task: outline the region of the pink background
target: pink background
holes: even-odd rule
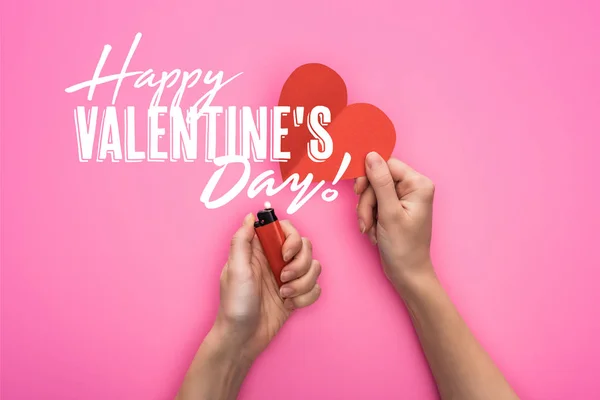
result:
[[[600,193],[598,186],[600,131],[600,3],[593,1],[430,1],[305,2],[8,0],[2,2],[2,147],[2,371],[1,399],[172,399],[195,351],[215,316],[218,298],[218,278],[232,233],[245,213],[258,210],[265,197],[250,200],[244,194],[223,209],[207,211],[198,198],[215,167],[203,162],[153,164],[79,163],[72,108],[87,104],[84,91],[66,95],[64,88],[91,78],[104,44],[113,45],[105,71],[118,72],[136,32],[144,33],[130,70],[210,69],[243,74],[219,93],[214,105],[275,105],[282,82],[295,67],[306,62],[322,62],[336,69],[348,83],[351,101],[373,102],[391,117],[399,131],[395,154],[437,182],[433,252],[438,273],[468,323],[523,399],[600,399],[599,251]],[[254,366],[243,387],[241,399],[435,399],[436,391],[404,308],[380,272],[375,249],[358,232],[354,210],[357,199],[345,181],[334,204],[314,199],[290,218],[314,244],[316,257],[323,263],[322,298],[315,306],[297,313]],[[133,90],[131,78],[124,83],[117,106],[136,105],[139,113],[149,104],[150,90]],[[99,87],[93,104],[106,104],[115,85]],[[283,212],[293,196],[287,190],[271,200]],[[253,164],[252,178],[275,165]]]

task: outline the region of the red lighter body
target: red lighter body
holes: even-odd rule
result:
[[[258,221],[254,222],[255,230],[264,252],[266,258],[273,273],[278,286],[282,287],[281,276],[281,272],[286,264],[283,258],[282,251],[283,244],[285,240],[285,235],[278,220],[272,208],[267,208],[257,213]]]

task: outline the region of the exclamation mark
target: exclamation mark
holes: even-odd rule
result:
[[[344,156],[339,169],[331,185],[336,185],[346,171],[350,163],[351,159],[351,155],[346,152]],[[322,198],[324,201],[331,202],[335,200],[339,194],[337,190],[333,189],[327,189],[322,192]]]

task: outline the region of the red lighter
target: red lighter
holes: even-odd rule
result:
[[[263,249],[265,255],[279,287],[282,287],[281,276],[281,272],[286,263],[283,258],[282,251],[282,247],[285,240],[285,235],[277,218],[273,209],[267,201],[264,209],[257,213],[257,220],[254,224],[255,230]]]

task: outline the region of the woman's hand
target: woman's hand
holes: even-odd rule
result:
[[[305,307],[314,303],[320,295],[321,289],[317,283],[321,270],[320,263],[312,258],[312,246],[309,240],[301,237],[296,229],[287,221],[281,221],[281,226],[286,238],[282,249],[283,259],[290,262],[283,268],[281,275],[283,286],[279,289],[264,254],[260,243],[254,232],[254,217],[250,214],[245,219],[241,228],[237,231],[232,240],[229,257],[221,276],[221,300],[219,313],[215,324],[231,344],[237,346],[246,357],[253,359],[260,354],[283,325],[294,309]]]
[[[254,230],[254,217],[250,214],[245,218],[243,223],[232,239],[228,259],[222,271],[220,282],[220,307],[215,323],[200,347],[177,396],[178,400],[200,400],[235,399],[245,376],[254,360],[267,346],[295,309],[311,305],[319,298],[321,290],[317,282],[321,269],[320,263],[312,258],[312,245],[306,238],[302,238],[293,226],[288,221],[282,221],[281,226],[286,237],[281,253],[288,263],[283,269],[281,275],[283,286],[279,289]]]
[[[401,292],[418,277],[433,274],[430,256],[430,248],[432,224],[432,209],[434,194],[434,186],[430,179],[420,174],[399,160],[392,158],[387,162],[375,152],[367,154],[366,163],[366,177],[357,178],[355,185],[355,191],[360,197],[357,209],[360,231],[368,235],[372,243],[378,246],[385,273],[397,290]]]
[[[435,275],[430,257],[430,249],[434,187],[431,181],[398,160],[393,158],[386,162],[377,153],[368,153],[366,160],[366,178],[358,178],[354,190],[361,196],[357,209],[361,231],[368,234],[372,242],[377,244],[385,272],[406,304],[437,384],[442,399],[492,399],[513,400],[518,398],[488,355],[474,337],[452,303]]]

